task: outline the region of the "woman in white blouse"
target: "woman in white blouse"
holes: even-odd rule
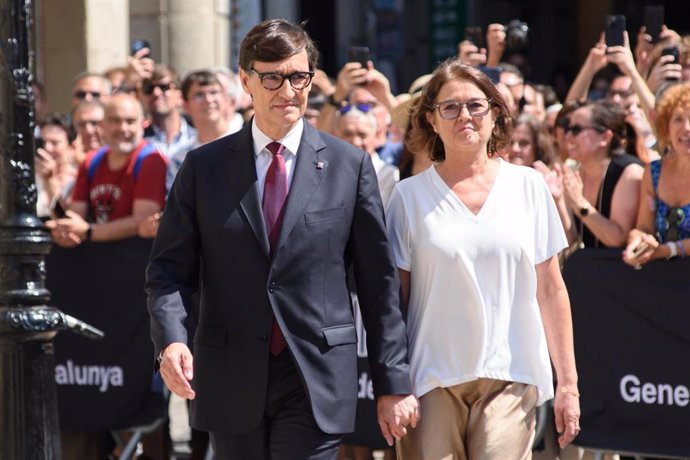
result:
[[[452,59],[441,64],[425,88],[412,116],[411,151],[429,151],[435,166],[396,185],[387,212],[389,234],[400,273],[403,302],[406,308],[411,371],[415,394],[420,398],[421,420],[398,444],[399,459],[530,459],[537,405],[555,396],[550,363],[556,371],[555,419],[561,447],[570,443],[579,431],[579,405],[569,300],[559,269],[557,254],[568,245],[555,206],[542,175],[533,169],[504,162],[496,154],[510,139],[511,123],[508,108],[500,93],[483,72]]]

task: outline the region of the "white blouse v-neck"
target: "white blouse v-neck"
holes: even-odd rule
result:
[[[435,167],[400,182],[395,188],[387,209],[387,223],[389,236],[398,267],[412,273],[407,323],[412,380],[416,396],[420,396],[437,387],[447,387],[484,377],[536,385],[539,391],[539,404],[553,396],[552,374],[543,326],[536,298],[536,265],[548,259],[568,245],[554,202],[541,174],[533,169],[501,161],[497,176],[484,204],[475,216],[438,175]]]

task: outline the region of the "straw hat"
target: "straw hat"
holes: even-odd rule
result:
[[[409,123],[410,115],[415,103],[419,98],[424,87],[433,76],[430,74],[425,74],[414,80],[409,89],[408,93],[399,94],[396,98],[399,102],[397,106],[393,110],[391,114],[392,121],[402,130],[405,131]]]

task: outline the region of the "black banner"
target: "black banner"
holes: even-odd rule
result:
[[[54,247],[47,260],[47,286],[52,294],[52,303],[64,312],[88,323],[105,332],[105,340],[91,340],[70,332],[60,332],[55,341],[55,375],[58,391],[60,426],[62,430],[85,431],[104,431],[148,424],[163,416],[166,409],[160,386],[153,382],[153,348],[149,333],[149,324],[144,287],[145,269],[152,241],[134,238],[112,243],[86,243],[71,249]]]
[[[655,455],[690,456],[690,258],[654,261],[637,270],[621,262],[621,250],[583,249],[572,255],[566,263],[563,272],[572,305],[575,337],[575,348],[581,396],[581,432],[575,443],[581,446],[616,451]]]

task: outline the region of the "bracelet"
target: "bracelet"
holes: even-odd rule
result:
[[[675,242],[675,244],[677,247],[679,256],[682,258],[686,257],[686,251],[684,246],[681,240],[679,240]]]
[[[669,242],[665,244],[668,248],[670,252],[666,259],[669,260],[677,256],[678,254],[678,250],[677,245],[673,242]]]
[[[92,227],[93,226],[89,225],[86,231],[84,241],[91,241],[92,235]]]
[[[569,394],[578,398],[580,397],[580,394],[574,391],[568,390],[568,388],[564,386],[560,388],[560,392],[565,394]]]

